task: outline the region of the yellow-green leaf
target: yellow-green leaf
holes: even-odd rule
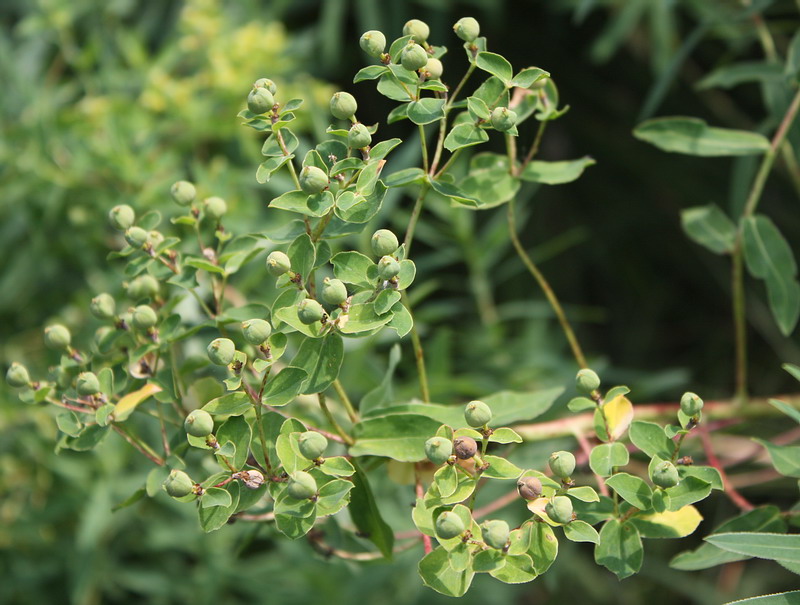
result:
[[[147,383],[141,388],[122,397],[116,405],[114,409],[114,417],[115,421],[120,422],[128,418],[138,405],[149,397],[163,390],[158,385],[151,383]]]
[[[693,505],[688,505],[676,511],[666,511],[632,518],[631,522],[638,528],[642,536],[648,538],[679,538],[691,534],[697,527],[703,518]]]
[[[625,432],[631,424],[634,415],[632,403],[623,395],[620,395],[603,405],[602,410],[606,420],[610,438],[613,440],[619,439]]]

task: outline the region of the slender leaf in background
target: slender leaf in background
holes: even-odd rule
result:
[[[633,133],[636,138],[653,145],[664,151],[700,156],[731,156],[761,154],[769,149],[769,140],[762,135],[747,131],[713,127],[708,126],[702,119],[679,116],[658,118],[645,121],[635,128]]]
[[[733,251],[736,234],[736,227],[732,220],[717,206],[713,204],[689,208],[681,211],[681,224],[688,237],[716,254],[725,254]]]
[[[800,563],[800,534],[751,533],[726,533],[707,536],[705,540],[722,549],[748,556],[772,560],[780,560],[792,563]]]
[[[790,591],[792,592],[777,593],[739,600],[727,603],[726,605],[800,605],[800,591]]]

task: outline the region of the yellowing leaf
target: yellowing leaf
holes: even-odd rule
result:
[[[630,425],[634,416],[633,405],[624,395],[620,395],[603,405],[602,410],[605,417],[608,430],[611,440],[619,439],[623,435]]]
[[[545,508],[550,499],[546,497],[541,497],[527,502],[527,507],[529,510],[548,524],[555,527],[564,525],[556,522],[549,517],[545,511]]]
[[[633,517],[631,521],[639,530],[642,536],[648,538],[679,538],[691,534],[697,527],[703,518],[693,505],[687,505],[676,511],[668,511],[642,516]]]
[[[115,421],[123,421],[128,418],[138,405],[149,397],[163,390],[158,385],[151,383],[147,383],[141,388],[122,397],[116,405],[113,413]]]

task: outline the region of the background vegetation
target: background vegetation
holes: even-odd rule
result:
[[[665,154],[633,138],[630,131],[646,116],[681,114],[700,116],[717,125],[771,132],[783,111],[780,99],[770,99],[764,82],[706,89],[702,79],[715,68],[735,60],[764,60],[764,26],[781,55],[800,23],[800,7],[793,1],[736,2],[720,0],[412,1],[384,4],[363,0],[137,2],[133,0],[8,0],[0,5],[0,78],[5,83],[0,128],[0,358],[35,365],[48,358],[39,327],[52,318],[80,321],[88,295],[117,286],[105,257],[114,236],[106,226],[106,210],[118,203],[168,209],[168,185],[184,175],[229,200],[231,227],[281,221],[265,204],[286,185],[279,180],[259,186],[254,177],[260,142],[236,117],[252,81],[264,75],[308,100],[299,116],[311,141],[328,126],[327,102],[333,89],[356,93],[367,123],[379,121],[389,108],[369,85],[349,83],[364,60],[357,43],[361,31],[380,28],[392,39],[412,16],[430,23],[433,39],[460,53],[450,26],[463,14],[478,18],[491,47],[519,66],[533,64],[551,71],[571,112],[550,130],[539,157],[554,161],[589,154],[598,161],[580,180],[567,186],[524,189],[519,197],[524,240],[566,305],[594,366],[608,383],[628,383],[640,403],[675,400],[688,387],[708,399],[727,399],[733,391],[733,354],[727,262],[690,242],[680,230],[680,209],[713,202],[732,212],[743,204],[756,163],[751,159],[703,159]],[[416,575],[417,551],[406,552],[391,564],[355,564],[313,555],[309,545],[278,539],[269,527],[240,524],[204,536],[192,513],[162,497],[113,513],[111,508],[143,484],[147,470],[125,443],[110,438],[95,455],[52,451],[57,429],[49,411],[21,405],[13,394],[0,389],[0,566],[4,571],[0,602],[126,603],[142,597],[153,603],[277,600],[348,602],[370,595],[397,604],[445,601],[422,586]],[[434,401],[458,402],[501,389],[528,389],[569,383],[575,368],[548,305],[509,247],[503,210],[475,214],[433,202],[418,229],[414,258],[420,272],[412,295],[429,362]],[[467,602],[557,602],[574,598],[596,603],[720,603],[738,597],[796,588],[796,578],[772,563],[738,563],[693,574],[668,569],[669,557],[691,546],[689,540],[651,545],[642,573],[622,583],[593,563],[590,549],[567,542],[551,573],[532,584],[514,588],[477,580]],[[715,440],[723,463],[734,462],[736,484],[753,504],[772,502],[786,510],[797,497],[797,484],[769,480],[747,435],[774,436],[781,424],[753,407],[753,417]],[[762,284],[748,286],[752,393],[765,396],[796,389],[779,364],[800,362],[797,338],[781,336],[769,314]],[[800,236],[797,188],[790,171],[780,163],[761,203],[791,244]],[[385,372],[392,340],[379,337],[349,356],[341,378],[358,397],[377,385]],[[705,517],[695,541],[737,510],[728,499],[716,493],[700,508]],[[397,494],[387,518],[398,531],[407,529],[411,489],[386,480],[381,488]],[[409,140],[391,159],[396,170],[417,161],[415,140],[406,123],[380,126],[383,134]],[[575,447],[571,437],[521,447],[516,458],[539,467],[552,449]],[[395,387],[399,399],[416,391],[410,347],[404,342]],[[392,224],[401,233],[410,212],[410,201],[397,195],[387,200]],[[252,292],[260,288],[257,273],[247,283]],[[789,135],[800,149],[800,128]],[[451,84],[462,74],[444,75]]]

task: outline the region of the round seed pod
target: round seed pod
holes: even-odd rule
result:
[[[126,291],[128,296],[134,300],[139,300],[145,298],[155,298],[159,291],[159,283],[152,275],[142,275],[137,277],[129,283]]]
[[[152,230],[148,232],[147,240],[147,244],[154,249],[158,247],[162,243],[165,241],[164,235],[160,232],[156,230]]]
[[[351,94],[341,91],[333,95],[330,102],[330,110],[332,115],[336,118],[349,120],[355,115],[358,106],[355,98]]]
[[[287,491],[288,495],[295,499],[301,500],[310,498],[317,494],[317,486],[313,476],[306,472],[302,471],[296,471],[290,474],[287,486]]]
[[[88,396],[96,394],[100,391],[100,386],[98,378],[93,372],[81,372],[76,379],[76,390],[80,396]]]
[[[369,55],[375,58],[379,58],[384,51],[386,44],[386,39],[384,34],[377,30],[370,30],[361,35],[359,42],[359,44],[362,50]]]
[[[200,438],[208,436],[213,432],[214,426],[214,422],[212,416],[204,410],[200,409],[195,409],[186,416],[184,423],[184,429],[189,435]]]
[[[116,312],[114,299],[109,293],[100,293],[91,300],[90,307],[90,311],[92,315],[99,319],[108,319],[113,318]]]
[[[431,57],[429,57],[423,69],[429,79],[438,79],[442,76],[443,72],[443,66],[442,62],[438,59]]]
[[[300,186],[303,192],[310,195],[316,194],[321,192],[329,186],[329,180],[327,174],[321,169],[315,166],[305,166],[301,171],[299,177]]]
[[[404,24],[403,31],[403,36],[411,35],[416,43],[421,44],[427,40],[430,34],[430,27],[424,22],[417,19],[411,19]]]
[[[566,524],[573,520],[573,507],[572,502],[568,496],[556,496],[549,501],[545,507],[545,511],[549,518],[558,523]]]
[[[474,428],[483,427],[491,421],[492,415],[490,407],[484,402],[476,400],[468,403],[465,407],[464,414],[467,424]]]
[[[240,478],[248,489],[256,489],[262,485],[265,480],[263,475],[260,471],[254,470],[248,470],[240,473]]]
[[[164,481],[162,485],[165,491],[173,498],[179,498],[187,496],[193,493],[195,484],[188,475],[184,471],[173,469]]]
[[[576,462],[574,455],[572,453],[565,451],[557,451],[550,455],[548,462],[551,469],[556,476],[562,479],[566,479],[570,477],[575,470]]]
[[[326,437],[320,433],[315,431],[307,431],[302,433],[298,437],[298,446],[301,454],[306,458],[313,460],[318,459],[325,451],[328,445],[328,441]]]
[[[455,22],[453,29],[457,36],[466,42],[471,42],[479,36],[480,32],[480,27],[478,21],[472,17],[464,17]]]
[[[204,203],[205,214],[213,219],[218,220],[224,216],[227,211],[227,205],[224,199],[216,196],[205,198]],[[266,91],[265,89],[260,89]]]
[[[378,264],[378,272],[381,279],[388,280],[398,275],[400,271],[400,264],[396,259],[387,255],[381,258]]]
[[[8,369],[6,375],[6,381],[9,386],[16,388],[20,388],[28,386],[30,383],[30,376],[25,366],[17,362],[13,362]]]
[[[347,289],[344,283],[338,279],[331,279],[326,277],[323,281],[323,285],[321,291],[321,297],[327,304],[336,305],[342,304],[348,297]]]
[[[261,87],[253,88],[248,95],[247,102],[248,109],[254,114],[260,115],[272,110],[275,103],[273,95],[267,88]]]
[[[464,460],[472,458],[477,453],[478,449],[476,441],[473,438],[466,436],[458,437],[453,441],[453,450],[457,458]]]
[[[521,477],[517,482],[517,489],[520,496],[526,500],[533,500],[541,496],[542,492],[542,484],[539,478],[532,476]]]
[[[253,88],[265,88],[274,96],[277,92],[277,87],[275,83],[271,79],[265,78],[260,78],[253,83]]]
[[[265,320],[256,318],[244,321],[242,324],[242,330],[245,340],[250,344],[258,346],[268,339],[272,331],[272,326]]]
[[[207,348],[207,353],[209,358],[214,364],[224,366],[230,364],[233,360],[235,352],[235,345],[230,339],[224,338],[217,338],[210,343]]]
[[[372,142],[372,138],[366,126],[360,123],[354,123],[351,127],[348,133],[348,147],[355,149],[361,149],[369,146]]]
[[[496,107],[491,113],[490,120],[492,127],[501,132],[504,132],[509,130],[516,124],[517,116],[515,112],[505,107]]]
[[[388,229],[378,229],[373,235],[371,239],[371,247],[374,254],[380,257],[389,255],[396,251],[399,246],[399,243],[396,235]]]
[[[502,520],[490,520],[483,523],[481,527],[484,542],[489,546],[496,549],[503,549],[506,545],[508,541],[510,533],[510,529],[508,523]]]
[[[125,231],[125,238],[128,244],[133,247],[140,248],[147,242],[148,237],[148,233],[145,229],[136,226],[132,226]]]
[[[158,320],[157,315],[153,308],[147,305],[139,305],[134,310],[132,314],[132,322],[135,328],[142,330],[147,330],[155,326]]]
[[[682,397],[680,403],[680,407],[684,414],[690,417],[695,417],[700,413],[704,405],[703,401],[699,396],[692,392],[686,392]]]
[[[196,189],[194,184],[185,180],[181,180],[176,182],[171,186],[170,191],[173,200],[180,206],[188,206],[196,199]]]
[[[135,211],[128,205],[116,205],[109,211],[109,219],[110,223],[117,231],[125,231],[133,225],[135,220]]]
[[[436,436],[427,440],[425,444],[425,449],[426,455],[431,462],[438,466],[443,464],[449,459],[453,452],[453,443],[449,440],[440,436]]]
[[[274,277],[279,277],[288,272],[291,268],[291,262],[288,256],[284,252],[275,250],[269,254],[266,260],[267,271]]]
[[[588,368],[584,368],[579,370],[576,376],[576,387],[578,391],[587,395],[600,387],[600,379],[596,372]]]
[[[71,333],[66,327],[60,324],[54,324],[45,328],[44,333],[44,340],[47,347],[53,350],[60,351],[68,348],[71,342]]]
[[[320,321],[325,314],[324,310],[320,303],[313,299],[304,299],[298,304],[297,311],[298,317],[303,324],[310,325]]]
[[[410,71],[415,71],[425,66],[429,57],[425,49],[415,42],[410,42],[401,52],[400,60],[403,67]]]
[[[439,515],[435,523],[435,532],[438,537],[444,539],[450,539],[455,538],[464,533],[465,529],[464,521],[455,513],[451,511],[445,511]]]
[[[677,469],[671,461],[663,461],[654,466],[651,472],[651,479],[654,485],[663,488],[669,488],[678,485],[680,479]]]

